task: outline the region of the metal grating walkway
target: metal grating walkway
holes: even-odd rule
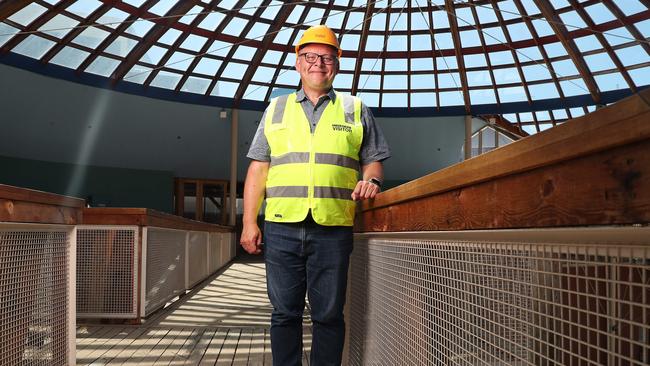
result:
[[[79,324],[77,328],[77,365],[271,365],[269,324],[272,309],[266,294],[265,270],[263,263],[251,263],[235,262],[217,275],[210,278],[184,297],[167,308],[154,314],[146,323],[140,326]],[[307,365],[311,343],[311,327],[306,316],[303,364]]]

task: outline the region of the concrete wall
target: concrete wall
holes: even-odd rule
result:
[[[20,69],[0,64],[0,78],[3,86],[0,90],[0,156],[71,164],[171,172],[172,176],[218,179],[228,179],[230,168],[230,109],[225,120],[218,117],[222,108],[172,102],[115,92],[48,77]],[[386,180],[395,184],[422,176],[459,161],[464,137],[464,117],[401,119],[379,117],[378,122],[384,130],[393,152],[393,157],[386,162]],[[248,161],[245,156],[262,113],[255,111],[240,111],[239,118],[238,165],[238,180],[244,179]]]

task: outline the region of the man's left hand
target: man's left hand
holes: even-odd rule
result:
[[[369,199],[374,198],[380,191],[380,187],[375,184],[371,183],[368,181],[361,180],[357,184],[351,196],[354,201]]]

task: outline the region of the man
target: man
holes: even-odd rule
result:
[[[257,221],[258,211],[266,193],[265,228],[265,254],[268,294],[274,309],[271,322],[271,342],[274,365],[300,365],[302,346],[302,317],[307,293],[310,305],[313,330],[311,365],[340,365],[345,333],[343,314],[349,260],[353,239],[352,228],[356,201],[374,198],[380,190],[383,173],[382,161],[391,155],[382,133],[369,110],[358,98],[333,92],[332,83],[339,69],[340,48],[335,34],[325,25],[308,28],[296,46],[296,70],[300,73],[302,89],[296,93],[273,99],[263,116],[247,156],[252,159],[245,182],[243,229],[240,244],[251,254],[261,254],[262,237]],[[362,179],[358,180],[359,166],[362,171]]]

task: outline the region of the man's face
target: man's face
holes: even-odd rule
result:
[[[296,69],[300,74],[303,87],[317,91],[328,91],[331,87],[338,70],[337,50],[331,46],[320,44],[308,44],[300,49],[298,55],[296,62]],[[312,53],[320,55],[328,55],[334,58],[334,62],[328,65],[324,63],[322,57],[317,57],[313,64],[309,63],[304,55],[306,53]]]

